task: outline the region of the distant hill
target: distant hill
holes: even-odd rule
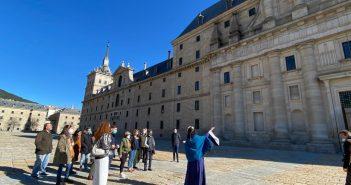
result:
[[[33,102],[29,100],[27,100],[21,97],[15,95],[4,90],[0,89],[0,99],[8,99],[21,102],[30,103],[35,103],[37,102]]]

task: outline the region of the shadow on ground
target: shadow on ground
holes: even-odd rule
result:
[[[122,179],[118,180],[110,180],[107,182],[111,182],[121,184],[126,184],[141,185],[155,185],[157,184],[143,182],[135,180],[127,179]]]

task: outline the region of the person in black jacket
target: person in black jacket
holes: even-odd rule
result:
[[[343,159],[343,169],[346,173],[347,171],[346,181],[345,185],[351,185],[351,174],[350,157],[350,149],[351,143],[350,145],[349,139],[351,139],[350,134],[350,132],[346,130],[343,130],[339,132],[339,135],[343,142],[343,154],[344,152]]]
[[[153,156],[155,153],[155,141],[153,136],[152,135],[153,133],[151,129],[150,128],[147,132],[147,135],[145,143],[145,147],[147,148],[146,155],[146,160],[144,162],[144,171],[148,171],[146,170],[152,171],[152,164]]]
[[[92,141],[93,143],[92,136],[92,132],[90,128],[86,128],[83,132],[82,136],[81,137],[81,154],[80,165],[80,169],[84,168],[87,172],[89,170],[88,165],[89,160],[90,162],[90,155],[92,148]]]
[[[181,137],[179,133],[178,134],[177,129],[174,129],[174,130],[172,134],[172,142],[173,156],[173,160],[174,162],[176,158],[178,163],[179,161],[179,155],[178,157],[179,151],[179,145],[181,141]]]

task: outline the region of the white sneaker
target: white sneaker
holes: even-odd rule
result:
[[[126,177],[127,176],[123,173],[120,173],[120,178],[125,179]]]

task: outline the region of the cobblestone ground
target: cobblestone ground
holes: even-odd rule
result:
[[[206,159],[207,184],[212,185],[217,185],[269,184],[308,184],[323,185],[344,184],[344,177],[346,174],[341,169],[341,155],[331,155],[300,152],[283,151],[232,147],[220,147],[210,153]],[[35,159],[34,150],[34,134],[24,134],[22,133],[12,134],[4,132],[0,132],[0,185],[15,184],[54,184],[57,167],[50,165],[48,168],[49,176],[36,181],[29,176]],[[169,141],[158,141],[157,144],[162,151],[157,151],[154,163],[154,171],[150,172],[139,171],[132,173],[126,173],[129,178],[124,180],[117,178],[119,161],[113,161],[112,169],[110,173],[108,184],[135,184],[142,185],[163,184],[168,185],[183,184],[186,167],[185,155],[181,155],[181,163],[175,163],[170,161],[172,154],[167,151]],[[87,173],[81,172],[77,170],[78,174],[71,177],[75,184],[92,184],[92,182],[86,180]],[[54,147],[57,141],[55,139]]]

